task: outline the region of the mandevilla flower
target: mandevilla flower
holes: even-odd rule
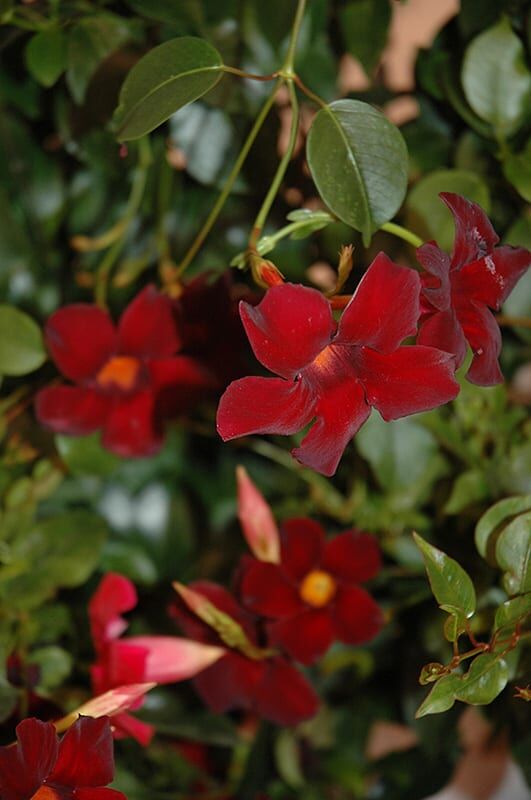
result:
[[[422,276],[421,320],[418,340],[420,344],[438,347],[455,354],[457,366],[461,365],[465,357],[468,341],[474,355],[467,377],[473,383],[486,386],[502,382],[503,378],[498,362],[501,346],[501,333],[490,308],[498,310],[506,299],[519,279],[531,264],[531,254],[527,249],[508,246],[495,247],[499,240],[487,216],[479,205],[453,193],[441,193],[440,196],[452,212],[455,222],[455,242],[451,258],[432,241],[417,249],[417,257],[428,274]]]
[[[386,421],[433,408],[454,398],[460,389],[454,378],[454,356],[431,347],[419,346],[400,347],[402,340],[415,333],[419,314],[420,277],[413,270],[396,265],[381,252],[370,266],[337,325],[333,318],[330,303],[316,290],[290,284],[270,288],[257,308],[241,302],[240,314],[255,355],[264,366],[278,374],[280,378],[247,377],[232,383],[221,398],[217,418],[218,431],[224,440],[254,433],[294,434],[316,419],[302,442],[292,453],[300,462],[326,475],[334,474],[345,447],[368,417],[373,405]]]
[[[380,555],[376,540],[367,534],[351,530],[326,541],[321,526],[309,519],[290,519],[282,525],[280,536],[281,552],[279,563],[270,563],[246,556],[242,561],[239,588],[243,605],[252,611],[269,619],[268,632],[270,644],[279,646],[300,663],[310,664],[326,652],[335,639],[348,644],[358,644],[373,639],[383,625],[383,616],[378,606],[369,593],[358,584],[374,577],[380,569]]]
[[[88,717],[80,717],[59,740],[53,723],[40,721],[34,718],[25,719],[16,727],[17,742],[14,746],[0,747],[0,795],[3,800],[80,800],[127,800],[121,792],[106,787],[114,778],[113,742],[108,718],[93,719]]]
[[[300,672],[291,665],[286,658],[267,652],[259,647],[256,618],[240,607],[233,597],[222,587],[206,581],[193,583],[187,593],[187,607],[182,603],[176,604],[172,611],[187,635],[196,640],[224,647],[224,656],[195,677],[194,684],[203,701],[215,712],[220,713],[233,709],[245,709],[280,725],[294,725],[315,715],[320,702],[313,689]],[[224,641],[212,626],[195,615],[202,612],[201,603],[207,601],[205,605],[215,608],[216,615],[221,612],[220,628],[226,636]],[[237,647],[238,639],[247,643],[247,648]],[[227,638],[233,636],[234,646],[227,645]],[[188,607],[193,607],[196,612],[190,613]]]
[[[163,416],[158,409],[158,404],[171,389],[173,413],[185,410],[197,395],[210,386],[212,380],[208,372],[194,359],[184,355],[175,355],[181,346],[181,337],[173,319],[171,301],[152,286],[147,286],[130,304],[115,327],[109,315],[98,307],[87,304],[73,304],[60,309],[50,316],[45,329],[46,343],[53,359],[64,376],[76,385],[51,386],[39,392],[36,401],[36,411],[39,421],[57,432],[75,435],[82,435],[103,429],[103,446],[119,456],[150,456],[161,447],[163,440]]]

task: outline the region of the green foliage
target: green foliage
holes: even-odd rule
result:
[[[0,374],[9,375],[24,375],[38,369],[46,359],[46,354],[40,329],[38,325],[26,314],[16,308],[6,305],[0,305]]]
[[[53,28],[36,33],[30,40],[25,48],[25,59],[28,70],[37,82],[48,88],[54,85],[64,70],[66,66],[67,40],[62,30]]]
[[[391,4],[386,0],[354,0],[343,7],[340,13],[340,22],[343,35],[348,52],[360,61],[366,73],[370,75],[378,63],[383,49],[386,43],[391,16]]]

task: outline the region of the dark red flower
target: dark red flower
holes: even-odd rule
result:
[[[454,398],[460,390],[453,377],[454,358],[434,348],[421,346],[399,347],[403,339],[415,333],[419,312],[420,277],[414,271],[395,265],[381,252],[368,269],[337,325],[334,320],[329,302],[316,290],[290,284],[271,288],[257,308],[240,303],[240,314],[255,354],[264,366],[278,374],[280,378],[246,377],[231,384],[221,398],[217,419],[218,431],[224,440],[252,433],[294,434],[316,418],[315,424],[292,454],[302,463],[326,475],[333,474],[347,444],[368,417],[373,405],[386,421],[433,408]]]
[[[116,573],[107,573],[89,602],[89,614],[94,645],[98,658],[91,668],[91,676],[95,694],[99,695],[111,689],[131,684],[154,683],[172,683],[190,678],[222,656],[222,649],[171,636],[137,636],[118,639],[128,626],[121,614],[134,608],[137,602],[136,588],[128,579]],[[154,728],[128,713],[120,713],[113,717],[113,725],[118,737],[131,736],[144,745],[148,744],[154,733]],[[137,708],[144,702],[142,698],[130,708]]]
[[[114,776],[113,743],[108,717],[93,719],[89,717],[80,717],[67,731],[59,742],[53,723],[30,718],[23,721],[16,727],[17,742],[14,746],[0,747],[0,795],[3,800],[81,800],[125,800],[125,795],[118,791],[104,787],[112,781]]]
[[[246,709],[280,725],[294,725],[315,715],[318,709],[319,701],[313,689],[301,673],[297,670],[283,657],[271,655],[261,658],[251,658],[234,648],[226,647],[215,631],[192,614],[179,603],[174,607],[174,613],[187,635],[199,641],[225,646],[225,655],[194,678],[194,683],[202,699],[213,711],[220,713],[233,709]],[[256,619],[238,605],[229,592],[215,584],[204,581],[192,584],[191,588],[237,622],[253,645],[258,646]]]
[[[501,332],[490,309],[498,310],[506,299],[519,279],[531,264],[531,254],[527,249],[508,246],[496,246],[499,240],[487,216],[479,205],[453,193],[441,193],[440,196],[452,212],[455,222],[455,242],[451,258],[432,241],[417,249],[417,257],[427,272],[422,278],[421,318],[418,342],[423,345],[438,347],[454,354],[457,366],[461,365],[465,357],[468,341],[474,355],[467,377],[473,383],[486,386],[504,381],[497,359],[501,350]]]
[[[164,416],[158,407],[159,401],[169,390],[176,395],[171,409],[174,413],[186,410],[195,394],[203,392],[212,382],[211,376],[191,357],[177,354],[181,346],[181,338],[173,318],[171,301],[149,285],[127,306],[116,328],[107,312],[90,304],[75,304],[59,309],[48,320],[45,330],[46,343],[53,359],[64,376],[75,384],[49,387],[39,392],[36,401],[36,411],[39,421],[58,432],[74,435],[82,435],[103,429],[102,443],[105,447],[120,456],[146,456],[155,453],[162,446]]]
[[[280,533],[281,555],[279,563],[266,562],[247,556],[242,560],[239,585],[242,602],[250,610],[271,620],[268,629],[270,643],[282,647],[291,657],[308,665],[324,654],[335,639],[348,644],[358,644],[372,639],[379,631],[383,623],[382,613],[370,594],[358,584],[373,578],[380,568],[380,555],[376,540],[370,535],[351,530],[326,541],[321,526],[309,519],[293,519],[284,523]]]

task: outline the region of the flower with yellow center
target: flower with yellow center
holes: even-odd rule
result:
[[[313,570],[306,575],[301,584],[300,589],[300,596],[305,602],[314,607],[320,608],[328,604],[336,592],[336,582],[330,574],[321,570]]]

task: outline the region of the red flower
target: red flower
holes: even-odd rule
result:
[[[148,683],[170,683],[190,678],[222,656],[224,652],[219,648],[208,646],[177,637],[165,636],[136,636],[123,639],[118,638],[127,627],[127,623],[120,615],[136,606],[137,596],[134,585],[125,577],[114,573],[108,573],[101,581],[89,604],[89,614],[94,645],[99,659],[90,669],[95,694],[101,694],[111,689],[129,684]],[[132,736],[144,745],[148,744],[154,733],[153,727],[127,713],[120,713],[113,717],[113,725],[116,729],[118,737]],[[142,703],[142,699],[131,707],[138,708]]]
[[[240,303],[240,314],[255,354],[262,364],[278,374],[280,378],[246,377],[231,384],[221,399],[217,419],[218,431],[224,440],[252,433],[294,434],[316,418],[315,424],[292,454],[302,463],[326,475],[332,475],[347,444],[368,417],[374,405],[386,421],[433,408],[454,398],[460,390],[453,377],[454,361],[452,356],[430,347],[417,346],[399,347],[404,338],[415,333],[419,312],[420,277],[414,271],[395,265],[381,252],[370,266],[336,326],[329,303],[317,290],[289,284],[271,288],[257,308]]]
[[[294,725],[315,715],[318,709],[319,701],[313,689],[300,672],[293,667],[285,658],[272,655],[261,658],[251,658],[235,648],[225,647],[225,655],[194,678],[195,687],[205,703],[215,712],[220,713],[233,709],[246,709],[280,725]],[[251,644],[257,647],[258,641],[255,618],[239,606],[232,596],[224,588],[212,583],[204,581],[192,584],[193,591],[205,598],[240,625]],[[199,641],[219,645],[223,643],[215,631],[188,611],[181,603],[174,607],[174,613],[188,636]]]
[[[466,377],[473,383],[486,386],[502,382],[503,378],[498,362],[501,346],[501,332],[490,309],[499,309],[519,279],[531,264],[531,253],[526,249],[507,246],[496,247],[499,239],[486,215],[479,205],[452,193],[441,193],[440,197],[450,209],[455,219],[455,243],[451,258],[433,242],[427,243],[417,250],[417,257],[428,274],[422,276],[422,313],[418,340],[420,344],[441,348],[456,355],[457,366],[461,365],[465,357],[468,342],[475,355]]]
[[[76,385],[51,386],[38,393],[36,401],[36,411],[39,421],[58,432],[74,435],[82,435],[103,429],[103,446],[120,456],[148,456],[157,451],[163,443],[162,416],[157,404],[170,389],[183,403],[172,403],[173,412],[186,410],[196,392],[202,392],[211,382],[210,376],[193,358],[176,354],[181,346],[181,338],[173,319],[171,301],[149,285],[131,303],[122,315],[116,329],[107,312],[93,305],[75,304],[59,309],[48,320],[45,331],[46,344],[62,374]]]
[[[80,716],[59,742],[54,725],[50,722],[42,722],[34,718],[25,719],[16,727],[17,742],[14,746],[0,747],[0,794],[3,800],[97,800],[127,800],[121,792],[104,787],[112,781],[114,776],[113,745],[109,721],[106,717],[95,719]]]
[[[267,626],[271,644],[281,646],[291,657],[308,665],[324,654],[335,639],[350,644],[356,644],[370,640],[377,634],[383,623],[382,613],[370,594],[358,584],[373,577],[380,569],[380,555],[376,541],[370,535],[351,530],[326,541],[321,526],[308,519],[293,519],[284,523],[281,532],[281,556],[278,564],[269,563],[247,556],[243,558],[240,579],[240,593],[244,607],[273,621]]]

